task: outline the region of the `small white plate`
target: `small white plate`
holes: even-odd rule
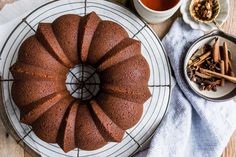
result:
[[[224,41],[227,42],[229,50],[231,51],[232,55],[233,65],[234,73],[236,73],[236,53],[235,53],[232,51],[236,49],[236,37],[226,34],[220,31],[214,31],[200,38],[191,46],[186,55],[184,63],[184,74],[187,81],[187,82],[192,90],[200,96],[206,99],[213,101],[224,101],[233,98],[235,95],[236,97],[236,84],[226,81],[225,85],[222,87],[217,87],[217,91],[216,92],[210,91],[203,91],[199,90],[199,86],[194,82],[191,81],[187,75],[187,65],[189,60],[196,51],[198,49],[206,44],[210,42],[215,38],[218,37],[220,40],[220,45],[222,45]]]
[[[180,10],[182,14],[184,22],[190,25],[193,29],[199,29],[205,31],[209,31],[217,28],[214,23],[207,24],[201,23],[196,22],[191,16],[189,11],[189,7],[191,0],[183,0]],[[219,0],[220,4],[220,12],[216,19],[217,24],[219,24],[221,26],[227,19],[229,15],[229,8],[230,10],[229,4],[229,0]]]

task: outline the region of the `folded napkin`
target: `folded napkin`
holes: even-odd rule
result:
[[[194,93],[192,91],[185,82],[183,74],[183,63],[187,50],[195,40],[204,34],[201,30],[192,30],[188,25],[184,23],[182,19],[178,18],[174,23],[168,34],[164,38],[162,41],[168,55],[173,70],[173,74],[176,79],[176,83],[173,87],[171,99],[168,110],[164,118],[154,136],[148,149],[138,154],[137,157],[220,157],[231,136],[236,128],[236,104],[234,101],[220,102],[213,102],[205,100]]]
[[[52,1],[52,0],[12,0],[12,2],[14,1],[14,3],[8,4],[6,4],[3,8],[0,13],[0,25],[2,25],[6,24],[10,21],[13,20],[18,17],[22,15],[25,17],[26,14],[24,13],[28,13],[30,12],[34,9],[40,6],[45,3]],[[1,2],[1,0],[0,1],[0,3],[5,3],[3,2],[5,1]]]

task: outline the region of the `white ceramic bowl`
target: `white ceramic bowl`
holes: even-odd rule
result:
[[[230,99],[236,96],[236,84],[226,81],[225,85],[222,87],[217,87],[217,91],[216,92],[210,91],[203,91],[199,90],[199,86],[195,83],[191,81],[187,75],[187,65],[189,60],[196,51],[197,50],[201,47],[213,40],[216,36],[217,37],[220,39],[220,44],[221,46],[224,41],[228,43],[228,47],[232,54],[233,66],[234,73],[236,73],[236,53],[234,53],[234,51],[236,48],[236,37],[233,36],[222,32],[220,31],[214,31],[200,38],[191,46],[186,55],[184,63],[184,75],[186,79],[187,82],[192,90],[200,96],[206,99],[214,101],[222,101]]]
[[[141,1],[142,0],[133,0],[134,5],[136,10],[141,17],[146,21],[149,23],[155,24],[158,23],[162,22],[168,19],[169,18],[177,11],[181,4],[182,0],[178,0],[180,1],[173,7],[167,10],[163,11],[159,11],[153,10],[145,6]]]

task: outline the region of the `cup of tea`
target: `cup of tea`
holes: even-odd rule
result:
[[[164,21],[171,17],[178,9],[180,7],[181,3],[182,0],[133,0],[134,6],[139,15],[146,21],[153,24],[159,23]]]

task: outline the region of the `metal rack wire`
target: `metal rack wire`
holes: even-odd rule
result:
[[[99,88],[100,82],[101,81],[96,81],[90,82],[89,80],[96,75],[96,71],[95,69],[92,73],[90,72],[85,78],[85,67],[88,65],[80,64],[81,70],[76,72],[80,72],[78,73],[74,72],[72,68],[69,73],[73,76],[72,77],[69,82],[64,83],[69,86],[71,86],[69,88],[72,95],[76,93],[77,93],[77,98],[82,99],[90,99],[90,98],[95,96],[96,94],[95,87],[92,91],[86,86],[94,86],[98,88]],[[170,74],[170,69],[169,65],[167,61],[167,65],[166,65],[168,70],[169,76],[167,83],[163,84],[156,84],[155,81],[149,84],[149,88],[153,89],[152,90],[152,94],[154,92],[155,88],[168,88],[169,92],[168,96],[170,96],[171,87]],[[142,149],[143,145],[153,136],[154,132],[145,140],[146,141],[141,143],[132,135],[132,131],[129,131],[131,132],[126,131],[126,136],[130,138],[137,146],[137,148],[130,156],[134,155],[137,152],[141,149]],[[149,29],[153,33],[151,29],[146,23],[142,21],[144,25],[135,32],[132,34],[132,38],[135,38],[140,39],[136,36],[138,35],[145,29]],[[27,20],[28,17],[37,10],[37,9],[34,11],[25,18],[24,19],[23,18],[21,23],[25,23],[27,27],[35,33],[37,31],[33,28],[36,26],[32,26]],[[11,86],[10,82],[14,81],[10,74],[9,69],[8,70],[8,78],[4,78],[0,80],[3,84],[3,82],[7,82],[8,86],[9,94]],[[28,130],[30,131],[25,131],[26,133],[24,136],[20,137],[17,141],[18,144],[23,143],[21,142],[25,143],[24,139],[30,135],[32,131],[32,129]],[[86,15],[88,11],[88,0],[84,0],[84,15]],[[76,149],[77,155],[77,157],[80,156],[80,149]],[[2,104],[10,103],[3,97],[3,101],[6,101]],[[155,68],[154,70],[151,66],[152,71],[150,72],[155,72]],[[106,17],[105,15],[101,15],[102,17]],[[1,53],[3,53],[4,47],[3,48]],[[76,85],[76,88],[71,87]],[[47,3],[50,4],[54,2],[52,2]],[[81,75],[81,78],[77,77]],[[10,102],[12,106],[12,104],[14,102]],[[168,103],[170,98],[168,98]],[[46,3],[44,6],[47,5]],[[152,101],[149,102],[152,103]],[[165,59],[168,60],[167,58]],[[155,130],[157,129],[156,127]]]
[[[69,71],[69,75],[67,75],[66,85],[68,90],[69,90],[71,95],[80,100],[85,100],[92,99],[98,93],[100,85],[100,80],[98,74],[96,73],[96,69],[88,65],[79,63],[81,64],[75,66],[75,68],[74,68]]]

